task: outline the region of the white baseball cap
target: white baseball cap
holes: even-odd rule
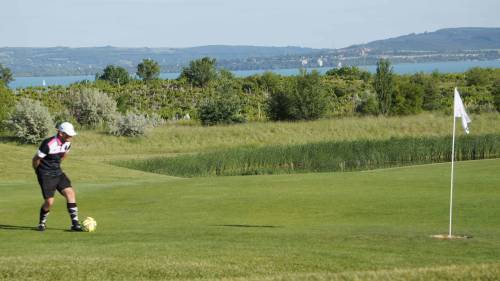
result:
[[[64,122],[59,125],[58,130],[65,133],[69,136],[73,136],[77,135],[72,124],[68,122]]]

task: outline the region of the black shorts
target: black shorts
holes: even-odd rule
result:
[[[63,173],[60,175],[56,175],[56,176],[44,174],[37,171],[37,176],[41,189],[44,199],[54,197],[56,189],[60,194],[66,188],[71,187],[71,182],[67,176]]]

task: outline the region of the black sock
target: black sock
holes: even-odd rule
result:
[[[47,220],[47,218],[49,214],[50,211],[48,210],[49,211],[44,210],[43,206],[40,210],[39,223],[40,224],[46,224]]]
[[[79,224],[78,217],[78,211],[77,204],[75,203],[67,203],[67,207],[68,211],[69,214],[73,225],[77,225]]]

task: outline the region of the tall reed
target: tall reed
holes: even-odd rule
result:
[[[184,177],[271,174],[308,172],[345,171],[353,171],[419,164],[443,162],[451,161],[451,137],[415,137],[393,138],[385,140],[362,140],[314,143],[293,145],[275,145],[264,147],[256,147],[250,146],[218,151],[169,158],[167,157],[128,161],[115,162],[117,165],[145,171]],[[489,135],[459,136],[456,141],[456,160],[467,160],[495,158],[500,156],[500,134],[487,134]]]

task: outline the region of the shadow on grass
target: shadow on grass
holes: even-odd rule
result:
[[[19,231],[17,230],[32,231],[38,231],[37,227],[30,226],[26,226],[8,225],[0,224],[0,231],[3,230],[14,230]],[[66,229],[52,228],[47,228],[47,230],[64,230]]]
[[[278,228],[282,226],[266,225],[255,225],[237,224],[226,224],[224,225],[213,225],[211,226],[222,227],[233,227],[250,228]]]
[[[28,226],[24,226],[8,225],[0,224],[0,230],[30,230],[34,231],[38,229],[36,227]]]

